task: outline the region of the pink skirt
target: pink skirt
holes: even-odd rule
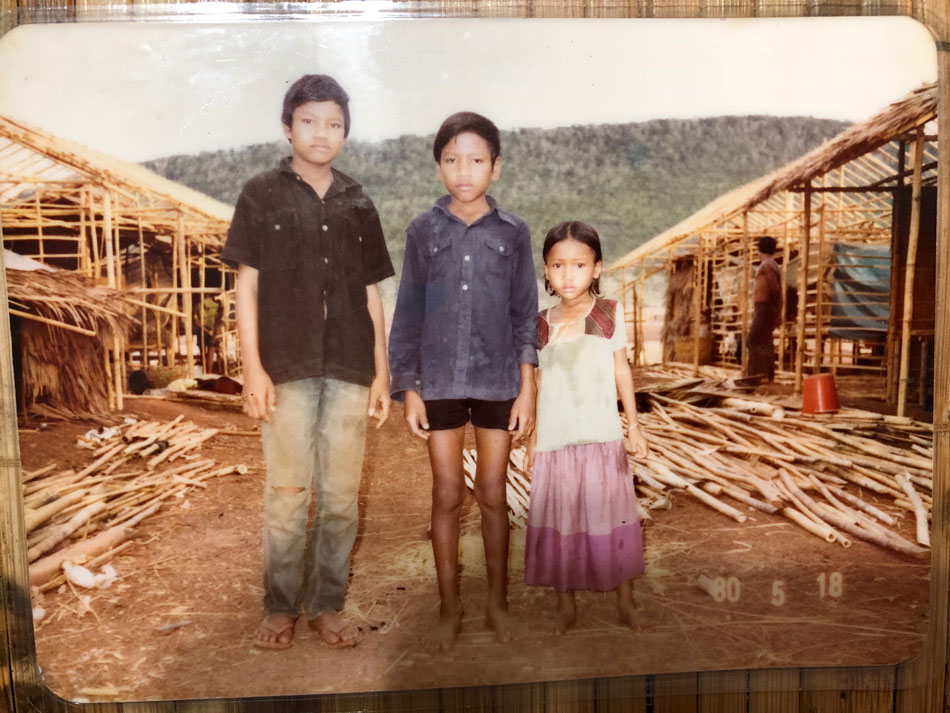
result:
[[[643,548],[633,480],[622,439],[613,442],[578,445],[536,454],[532,477],[525,554],[525,580],[527,584],[550,586],[561,592],[575,589],[610,590],[644,572]]]

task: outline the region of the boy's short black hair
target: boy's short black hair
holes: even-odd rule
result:
[[[777,243],[776,239],[770,236],[764,236],[759,238],[758,243],[758,251],[764,254],[773,255],[776,251],[777,247]]]
[[[552,227],[546,235],[542,249],[542,261],[546,263],[547,255],[556,244],[565,240],[574,240],[584,244],[591,248],[595,255],[595,262],[602,262],[602,248],[598,233],[592,226],[580,221],[564,221]],[[588,291],[593,296],[600,296],[599,276],[592,281]],[[550,295],[555,295],[555,292],[545,276],[544,284],[546,292]]]
[[[489,119],[479,114],[467,111],[453,114],[444,120],[435,137],[433,148],[433,154],[436,163],[440,163],[442,152],[447,144],[458,135],[468,132],[476,134],[485,140],[489,146],[492,164],[501,155],[500,133],[496,125]]]
[[[283,124],[288,127],[292,127],[293,113],[296,108],[311,101],[318,102],[332,101],[338,104],[342,111],[344,119],[344,137],[348,136],[350,127],[350,116],[348,104],[349,98],[342,86],[333,78],[327,75],[319,74],[309,74],[301,77],[292,84],[284,96],[281,119]]]

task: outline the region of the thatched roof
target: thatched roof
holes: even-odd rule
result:
[[[36,127],[9,117],[0,116],[0,204],[28,200],[40,184],[48,189],[57,185],[94,184],[108,186],[126,199],[129,204],[150,209],[148,221],[156,230],[174,232],[180,213],[189,225],[191,234],[206,236],[212,244],[221,240],[212,236],[225,234],[233,212],[233,208],[193,189],[167,179],[135,163],[121,160],[105,153],[48,133]]]
[[[4,250],[4,263],[8,260],[20,269],[6,267],[8,301],[11,308],[48,320],[111,337],[114,333],[123,337],[133,320],[122,311],[121,293],[113,289],[95,285],[90,280],[75,272],[52,269],[45,265]],[[57,325],[50,325],[53,330]]]
[[[850,127],[812,151],[778,169],[718,197],[696,212],[611,264],[609,270],[622,269],[661,251],[666,251],[695,238],[698,233],[713,226],[741,227],[742,214],[756,207],[781,209],[786,205],[777,199],[784,191],[799,191],[836,169],[842,170],[841,185],[859,187],[891,185],[899,171],[898,152],[889,144],[934,120],[938,109],[938,88],[936,84],[926,84],[872,117]],[[932,166],[925,170],[925,180],[935,177],[936,151],[928,146],[924,163]],[[868,203],[878,208],[889,200],[876,193]],[[846,204],[856,205],[867,200],[849,194],[842,198]],[[750,221],[763,221],[769,219],[750,213]],[[879,216],[870,212],[868,220],[877,221]],[[800,195],[792,201],[800,203]]]

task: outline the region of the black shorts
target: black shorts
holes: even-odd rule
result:
[[[470,419],[474,426],[482,428],[508,430],[511,409],[515,399],[496,401],[469,398],[461,399],[428,400],[424,402],[430,431],[455,429],[464,426]]]

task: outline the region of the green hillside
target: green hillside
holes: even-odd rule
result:
[[[829,120],[748,116],[685,120],[663,120],[617,125],[577,126],[548,130],[526,129],[502,133],[503,172],[492,192],[501,206],[524,217],[531,227],[534,243],[539,248],[548,227],[564,219],[586,220],[598,229],[604,241],[605,259],[609,263],[688,215],[718,195],[782,165],[838,133],[846,124]],[[397,271],[403,259],[405,227],[416,214],[429,208],[442,191],[436,178],[431,153],[432,137],[407,136],[375,143],[348,142],[336,166],[362,183],[377,205]],[[160,174],[233,204],[245,180],[271,166],[290,151],[286,141],[228,150],[160,159],[145,164]]]

